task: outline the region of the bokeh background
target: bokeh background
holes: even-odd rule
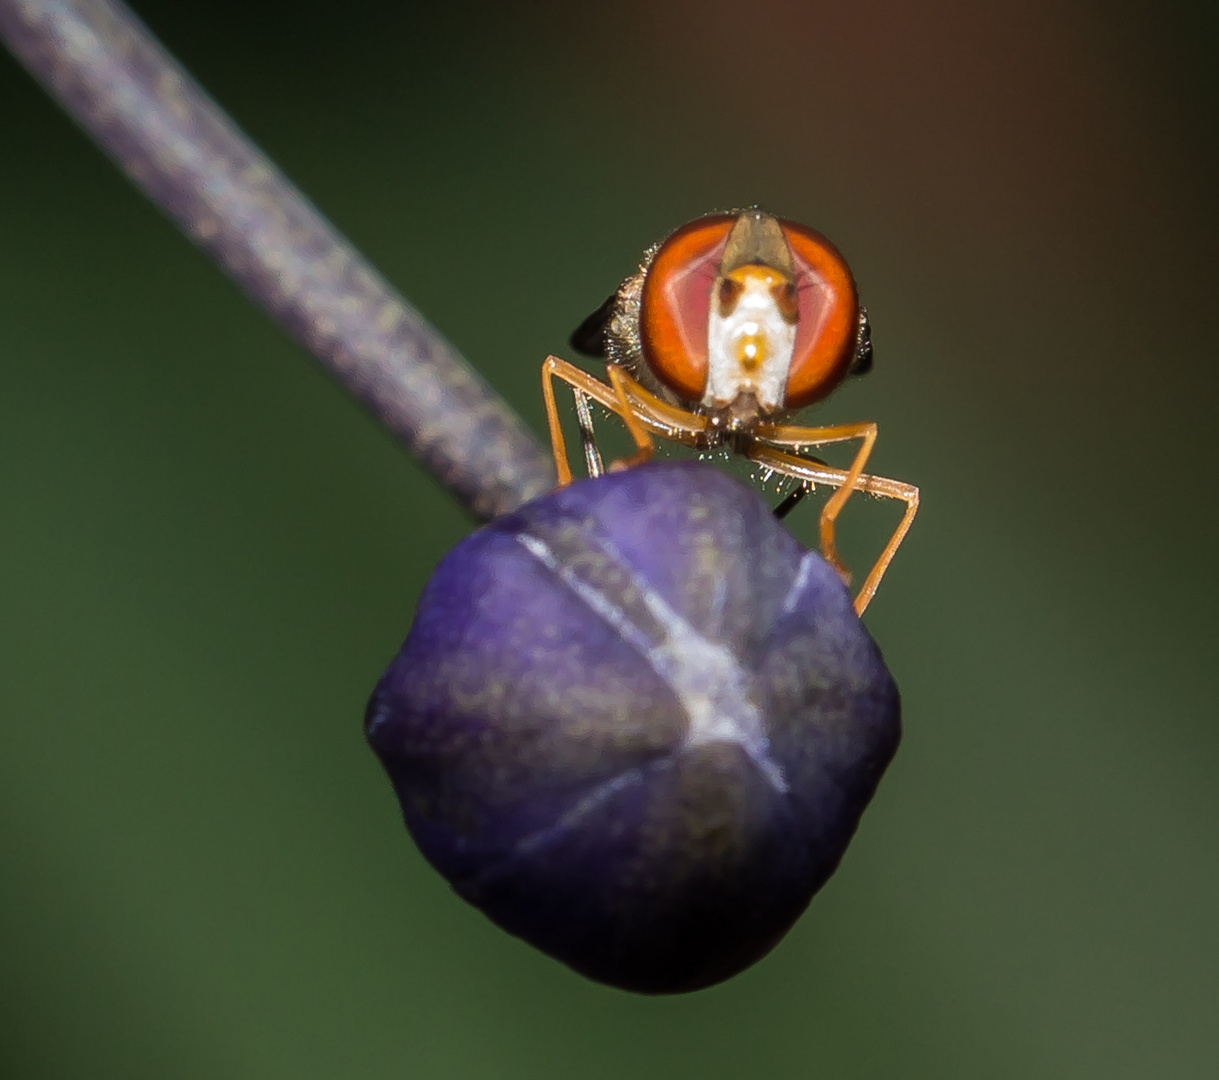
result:
[[[1215,654],[1219,227],[1219,20],[1213,5],[1169,3],[628,0],[612,5],[144,0],[137,10],[243,126],[541,432],[538,364],[662,234],[700,212],[756,201],[822,229],[849,255],[874,321],[877,369],[822,409],[826,418],[880,420],[876,469],[921,483],[925,506],[867,618],[904,692],[906,740],[841,869],[776,953],[727,985],[689,997],[647,1000],[593,985],[500,932],[453,896],[413,849],[360,728],[365,697],[409,625],[414,600],[435,561],[470,527],[435,485],[149,206],[5,55],[0,59],[0,1075],[7,1077],[421,1077],[1209,1078],[1219,1074],[1219,684]],[[793,524],[811,542],[815,514]]]

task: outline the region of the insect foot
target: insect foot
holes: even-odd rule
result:
[[[791,536],[754,492],[709,465],[663,462],[572,484],[495,521],[464,540],[443,559],[420,599],[413,628],[372,695],[366,732],[398,795],[408,829],[426,857],[459,894],[504,928],[592,979],[633,991],[662,994],[697,990],[738,974],[776,945],[836,867],[901,737],[898,691],[836,572]]]

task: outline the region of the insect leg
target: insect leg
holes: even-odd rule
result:
[[[558,379],[622,418],[639,448],[646,446],[650,457],[653,435],[692,446],[699,446],[708,422],[702,416],[687,412],[656,397],[616,364],[606,366],[613,386],[607,385],[585,371],[558,357],[548,356],[542,363],[543,394],[560,488],[572,482],[572,477],[553,387],[553,380]],[[580,418],[580,405],[577,397],[577,417],[580,422],[582,441],[586,438],[584,420]],[[636,464],[636,455],[623,464]],[[587,431],[592,432],[590,415]],[[585,442],[587,460],[588,446]]]
[[[773,512],[776,519],[783,520],[809,494],[815,490],[815,484],[808,480],[804,480],[775,507]],[[818,458],[806,457],[803,459],[817,465],[827,466],[827,463]]]
[[[811,482],[803,481],[776,506],[773,512],[775,517],[780,520],[784,519],[813,489]]]
[[[620,408],[618,397],[611,388],[581,369],[558,357],[548,356],[542,363],[542,378],[543,394],[559,486],[565,486],[572,482],[572,473],[567,457],[566,444],[562,431],[554,392],[553,379],[559,379],[574,389],[582,392],[613,412],[618,412]]]
[[[615,365],[609,365],[610,374],[616,385],[610,387],[582,369],[558,357],[548,356],[542,363],[543,395],[560,488],[572,482],[572,476],[554,392],[553,380],[559,379],[608,410],[622,417],[638,446],[644,441],[651,450],[651,436],[655,435],[694,446],[706,428],[706,419],[663,402],[637,383],[630,375]],[[581,425],[581,439],[585,439],[585,428],[577,398],[577,417]],[[592,432],[590,415],[587,430]]]
[[[860,474],[855,477],[853,488],[870,495],[901,500],[907,505],[903,517],[862,584],[854,601],[856,613],[862,615],[875,593],[883,576],[909,529],[919,506],[919,489],[913,485],[883,477]],[[851,477],[850,470],[840,470],[814,462],[778,448],[753,442],[742,450],[748,458],[779,473],[790,476],[807,484],[821,483],[838,489],[838,495]]]
[[[589,476],[594,478],[600,476],[605,471],[597,443],[587,396],[584,391],[573,387],[573,395],[583,451]]]
[[[636,452],[631,457],[613,462],[610,467],[611,471],[633,467],[649,460],[654,452],[654,444],[651,434],[639,418],[627,394],[627,377],[619,365],[610,362],[606,368],[609,381],[615,392],[619,406],[617,410],[636,445]]]
[[[822,509],[820,523],[820,538],[823,557],[842,573],[846,571],[837,555],[834,536],[835,520],[856,486],[876,440],[878,428],[874,421],[854,424],[820,427],[800,427],[781,425],[761,425],[755,434],[759,440],[781,447],[811,446],[860,439],[861,444],[846,474],[846,478]]]

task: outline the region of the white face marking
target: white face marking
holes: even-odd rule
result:
[[[785,320],[771,291],[771,284],[780,279],[778,274],[751,266],[735,279],[744,285],[734,308],[727,316],[721,315],[717,296],[712,298],[708,329],[708,380],[702,406],[714,408],[728,406],[740,393],[753,392],[763,413],[773,412],[781,407],[794,348],[796,326]]]

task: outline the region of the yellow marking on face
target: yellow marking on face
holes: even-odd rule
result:
[[[751,372],[758,368],[769,357],[768,339],[760,333],[756,332],[739,339],[738,344],[738,361],[743,370]]]

